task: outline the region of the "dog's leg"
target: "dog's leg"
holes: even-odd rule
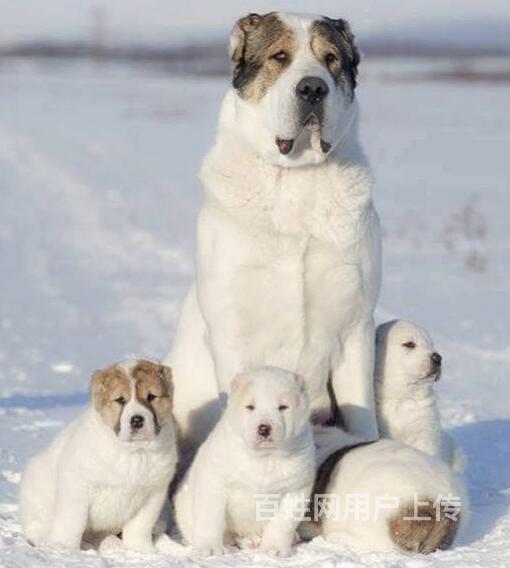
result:
[[[309,498],[312,488],[304,488],[302,492],[294,492],[283,495],[278,510],[273,519],[269,521],[264,530],[260,547],[260,549],[272,555],[280,557],[286,557],[291,555],[292,551],[292,546],[296,539],[296,531],[299,524],[302,520],[309,502]]]
[[[79,549],[81,544],[82,537],[85,531],[87,525],[88,507],[88,501],[86,487],[81,485],[74,475],[67,473],[62,473],[58,478],[58,491],[56,501],[55,512],[49,538],[51,544],[56,544],[75,549]]]
[[[152,538],[153,530],[157,522],[167,496],[167,486],[165,485],[163,489],[154,493],[148,497],[144,504],[137,514],[124,525],[122,532],[122,536],[123,546],[128,549],[144,552],[144,551],[151,552],[154,548]]]
[[[374,368],[375,332],[373,320],[357,326],[350,331],[344,341],[341,355],[332,370],[332,385],[335,397],[348,431],[368,439],[378,439],[378,432],[375,409],[373,372]]]
[[[227,497],[221,480],[209,475],[210,472],[205,471],[197,474],[192,495],[192,520],[193,524],[192,537],[192,545],[195,552],[201,555],[208,556],[221,554],[225,553],[224,537],[226,522],[226,513]]]

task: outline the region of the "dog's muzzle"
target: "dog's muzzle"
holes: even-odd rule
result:
[[[296,86],[295,93],[298,100],[299,106],[300,123],[304,128],[313,132],[320,131],[322,125],[324,113],[323,103],[329,92],[329,88],[326,82],[320,77],[308,76],[301,79]],[[290,153],[294,146],[295,139],[284,139],[277,137],[275,141],[280,153],[285,156]],[[321,137],[320,142],[320,146],[323,153],[327,153],[331,150],[332,144]]]

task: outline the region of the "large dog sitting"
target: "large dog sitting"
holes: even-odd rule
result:
[[[314,412],[328,412],[338,404],[348,429],[369,438],[377,437],[373,390],[374,327],[373,312],[380,285],[380,242],[378,220],[372,201],[372,177],[357,137],[358,109],[355,92],[359,55],[346,20],[272,13],[264,15],[252,14],[239,20],[232,34],[233,87],[224,98],[216,143],[206,158],[200,174],[206,197],[198,222],[197,277],[183,308],[173,350],[168,359],[175,373],[177,419],[186,437],[201,441],[219,415],[221,394],[228,393],[231,377],[254,366],[271,365],[289,369],[305,378]]]

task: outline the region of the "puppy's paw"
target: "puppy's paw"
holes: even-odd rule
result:
[[[288,557],[293,554],[292,545],[287,539],[280,538],[276,538],[273,536],[271,537],[266,537],[262,538],[262,541],[260,546],[260,550],[272,556],[283,558],[284,557]]]
[[[115,535],[108,535],[101,541],[98,547],[98,552],[101,554],[106,554],[118,551],[123,548],[122,542],[120,538]]]
[[[123,538],[122,544],[125,549],[134,551],[142,553],[155,553],[155,548],[151,540],[139,539],[134,539],[130,538],[130,539]]]
[[[256,535],[244,536],[245,537],[236,536],[234,540],[237,547],[243,550],[255,550],[259,548],[261,544],[262,539],[260,535]]]
[[[170,554],[174,556],[183,556],[188,554],[188,549],[184,546],[173,540],[166,534],[161,534],[155,538],[155,548],[160,552],[166,554]]]
[[[214,556],[223,555],[227,553],[227,548],[221,543],[202,543],[193,546],[193,554],[197,556],[207,557]]]

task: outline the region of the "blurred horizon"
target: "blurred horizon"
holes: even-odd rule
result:
[[[71,3],[65,0],[54,0],[44,5],[44,11],[36,0],[7,0],[0,3],[0,53],[29,43],[64,44],[70,43],[91,44],[101,42],[105,48],[131,45],[162,46],[226,43],[229,31],[238,17],[250,12],[266,12],[274,10],[309,12],[310,0],[270,2],[263,0],[251,1],[219,0],[207,8],[190,7],[187,3],[164,0],[75,0]],[[340,3],[333,0],[319,0],[313,3],[314,12],[332,17],[343,17],[349,21],[361,44],[370,49],[372,45],[386,44],[396,46],[417,45],[471,52],[478,50],[494,55],[510,53],[510,3],[499,0],[484,2],[469,0],[452,0],[447,3],[437,0],[417,0],[405,3],[394,0],[346,0]]]

